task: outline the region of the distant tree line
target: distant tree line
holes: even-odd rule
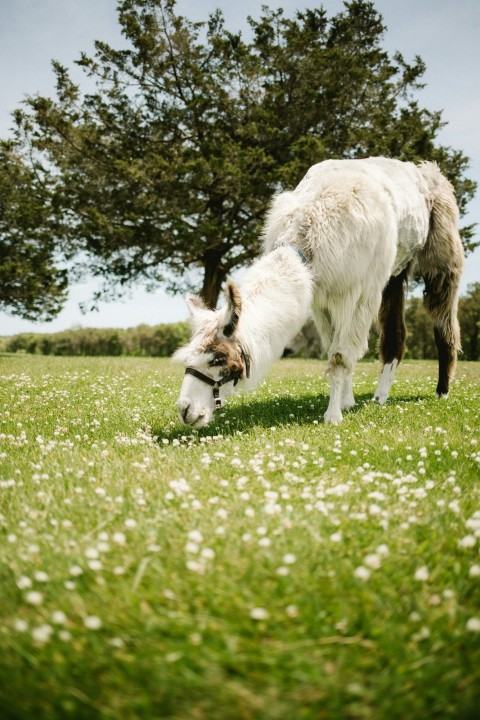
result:
[[[69,356],[152,356],[163,357],[170,356],[179,346],[187,341],[190,335],[187,323],[180,322],[173,324],[162,324],[154,326],[142,325],[128,329],[114,329],[80,328],[51,334],[29,333],[18,334],[8,338],[0,339],[0,350],[11,353],[20,352],[35,354]],[[410,297],[406,304],[406,320],[408,332],[406,357],[414,359],[429,359],[436,358],[436,349],[431,321],[423,306],[422,299],[418,297]],[[469,360],[480,360],[480,282],[470,285],[465,296],[461,297],[459,303],[459,318],[462,336],[463,354],[460,359]],[[305,342],[296,344],[295,354],[312,357],[321,357],[321,350],[315,336],[309,331],[305,331]],[[372,329],[367,357],[374,357],[376,350],[376,331]]]
[[[169,356],[188,339],[190,334],[186,323],[162,324],[154,326],[142,325],[127,329],[101,328],[80,328],[54,333],[22,333],[3,339],[0,348],[3,352],[15,353],[20,352],[32,354],[67,356]]]

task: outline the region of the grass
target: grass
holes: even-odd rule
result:
[[[391,399],[383,408],[370,402],[379,366],[361,363],[355,374],[356,408],[345,414],[342,426],[324,426],[322,419],[327,403],[327,384],[319,361],[282,361],[255,394],[231,401],[210,427],[193,434],[177,424],[175,404],[182,371],[161,360],[0,357],[0,715],[3,720],[86,718],[206,720],[303,718],[341,720],[397,718],[471,720],[480,716],[480,366],[460,362],[449,401],[435,400],[435,362],[407,362],[401,366]]]

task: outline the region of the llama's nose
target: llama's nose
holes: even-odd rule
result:
[[[188,402],[179,404],[178,408],[182,421],[185,423],[189,422],[187,420],[188,414],[190,407],[190,403],[189,404]]]

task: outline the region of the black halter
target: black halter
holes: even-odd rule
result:
[[[233,373],[218,380],[214,380],[201,372],[192,367],[187,367],[184,374],[189,374],[204,382],[213,388],[214,408],[216,410],[221,408],[222,404],[219,392],[221,386],[231,381],[235,387],[241,376],[237,373]],[[246,378],[250,378],[250,358],[241,347],[241,355],[245,365]]]

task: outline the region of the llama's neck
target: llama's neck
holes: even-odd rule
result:
[[[312,283],[310,270],[290,247],[280,247],[257,260],[248,271],[242,284],[242,311],[240,316],[237,337],[251,358],[251,378],[246,384],[246,389],[253,387],[264,377],[274,362],[282,356],[284,349],[293,336],[300,331],[308,316],[310,310],[312,294]]]

